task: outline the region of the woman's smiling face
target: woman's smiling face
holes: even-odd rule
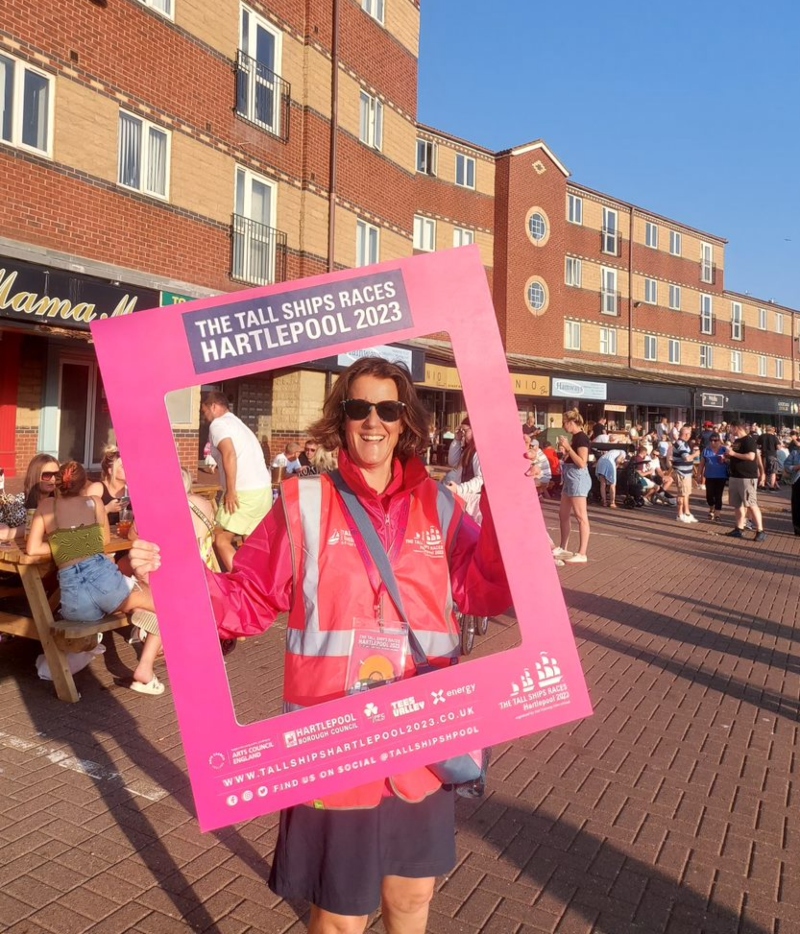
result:
[[[399,439],[405,428],[402,418],[392,422],[383,422],[378,416],[374,406],[363,420],[345,419],[345,434],[347,451],[354,464],[364,471],[370,472],[385,469],[391,470],[391,462]],[[398,400],[398,390],[394,380],[365,375],[356,379],[350,387],[349,397],[373,403]]]

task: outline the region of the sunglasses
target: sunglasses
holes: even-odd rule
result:
[[[367,418],[374,407],[380,421],[388,423],[399,421],[406,406],[403,402],[391,400],[373,403],[360,399],[344,399],[342,404],[346,417],[351,420],[361,421]]]
[[[57,471],[43,471],[40,475],[40,480],[51,480],[58,477],[60,473]]]

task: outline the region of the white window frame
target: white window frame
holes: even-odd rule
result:
[[[742,303],[731,301],[731,339],[740,341],[743,340],[743,312]]]
[[[426,252],[433,252],[436,247],[436,222],[434,219],[415,214],[413,228],[413,249]]]
[[[581,323],[577,321],[568,321],[565,321],[565,350],[581,351]]]
[[[475,231],[471,229],[455,227],[453,231],[453,244],[454,248],[475,244]]]
[[[700,330],[701,334],[710,335],[714,333],[713,328],[714,315],[713,308],[713,296],[706,294],[701,294],[700,299]]]
[[[669,289],[669,308],[673,310],[681,310],[681,299],[682,297],[680,285],[670,284]]]
[[[784,360],[781,358],[776,358],[775,363],[775,379],[784,379]]]
[[[138,0],[139,3],[153,10],[171,21],[174,21],[174,5],[173,0]]]
[[[644,303],[655,305],[658,303],[658,280],[650,278],[645,278],[644,299]]]
[[[234,238],[234,248],[232,277],[240,281],[261,286],[272,284],[276,281],[277,253],[276,226],[278,186],[276,182],[240,165],[236,165],[234,177],[234,214],[253,222],[253,226],[246,225],[239,241]],[[269,190],[269,217],[258,217],[253,207],[253,192],[254,182]]]
[[[607,207],[603,207],[603,229],[601,233],[601,252],[610,255],[619,255],[619,216],[617,211]]]
[[[767,310],[764,308],[758,308],[758,326],[759,330],[767,330]]]
[[[700,278],[703,283],[713,283],[713,245],[705,242],[701,242],[701,273]]]
[[[421,138],[417,138],[416,143],[416,172],[434,177],[436,176],[438,150],[438,146],[435,142]]]
[[[581,288],[582,278],[582,262],[579,258],[567,256],[565,259],[565,284],[570,287]]]
[[[703,344],[700,347],[700,367],[706,369],[713,369],[713,345]]]
[[[118,121],[118,153],[117,182],[121,187],[131,190],[165,201],[169,201],[171,156],[171,131],[155,124],[136,115],[120,109]],[[139,168],[139,186],[133,185],[123,181],[123,167],[122,162],[123,136],[122,127],[125,120],[135,122],[140,125],[140,135],[138,156]],[[148,178],[150,174],[152,153],[150,147],[146,144],[151,138],[151,133],[162,136],[165,141],[165,162],[164,169],[163,192],[157,190],[148,184]]]
[[[55,81],[54,76],[2,52],[0,59],[7,63],[12,82],[11,107],[7,129],[2,126],[6,121],[4,112],[0,113],[0,143],[4,142],[14,147],[51,158],[53,146]],[[46,99],[43,105],[40,104],[38,118],[44,122],[44,147],[22,141],[25,131],[25,86],[27,73],[42,79],[46,82]],[[0,104],[5,99],[5,82],[0,87]],[[0,76],[5,78],[5,70]]]
[[[678,256],[682,256],[682,236],[680,232],[674,230],[670,230],[670,247],[669,251],[671,255]]]
[[[742,352],[738,350],[731,350],[730,365],[730,369],[732,373],[742,374],[743,370]]]
[[[372,18],[381,24],[384,24],[385,6],[384,0],[361,0],[362,9]]]
[[[361,89],[359,97],[359,139],[365,145],[378,151],[382,151],[383,129],[383,104],[378,98]]]
[[[679,340],[670,338],[668,341],[668,346],[669,352],[668,354],[669,364],[680,365],[681,359],[681,344]]]
[[[356,257],[355,268],[376,264],[380,259],[380,228],[360,219],[357,221],[356,238]]]
[[[767,378],[767,357],[764,355],[759,355],[758,360],[758,373],[759,377],[763,378]]]
[[[474,190],[476,186],[476,161],[474,157],[461,153],[456,153],[455,168],[455,185]]]
[[[280,30],[249,6],[242,4],[240,10],[239,33],[239,46],[243,54],[250,60],[246,72],[246,99],[238,112],[249,121],[280,137],[282,128],[283,116],[280,85],[276,79],[281,75],[283,36]],[[273,43],[273,59],[271,63],[259,60],[258,37],[259,30],[270,35]],[[259,105],[259,95],[269,96],[271,107],[271,120]]]
[[[775,311],[775,332],[778,334],[784,334],[784,314]]]
[[[617,355],[617,328],[612,328],[600,327],[599,352],[604,355]]]
[[[583,198],[572,193],[568,193],[567,198],[567,219],[569,223],[581,226],[583,225]]]
[[[601,267],[601,312],[604,314],[619,316],[619,297],[617,287],[617,270],[609,267]]]
[[[656,336],[646,334],[644,337],[644,360],[654,362],[658,360],[658,342]]]
[[[658,234],[659,230],[658,225],[652,222],[646,222],[645,235],[645,245],[652,249],[658,249]]]

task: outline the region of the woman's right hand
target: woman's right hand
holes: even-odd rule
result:
[[[159,545],[144,540],[138,539],[133,542],[129,555],[130,563],[136,577],[147,584],[151,572],[158,570],[161,562]]]
[[[119,513],[121,507],[119,498],[115,498],[105,505],[105,511],[107,516],[113,513]]]

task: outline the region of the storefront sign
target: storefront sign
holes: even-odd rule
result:
[[[155,290],[117,285],[99,279],[81,276],[66,271],[0,258],[0,317],[18,321],[88,331],[91,321],[131,314],[135,310],[157,307],[161,295]]]
[[[550,396],[550,378],[533,374],[511,374],[512,391],[517,395],[524,396]]]
[[[581,381],[553,377],[552,382],[552,388],[551,393],[552,397],[605,401],[607,395],[607,388],[605,383]]]
[[[165,306],[177,304],[183,304],[192,301],[193,297],[161,290],[160,296],[161,296],[160,306]]]
[[[462,386],[457,368],[433,364],[426,362],[425,369],[425,378],[422,386],[445,390],[460,391]]]
[[[425,371],[425,380],[421,385],[428,387],[456,391],[462,388],[457,368],[433,364],[426,364]],[[511,387],[515,395],[526,396],[548,396],[550,392],[550,378],[533,374],[510,374]]]
[[[775,411],[779,414],[797,415],[800,411],[800,405],[796,402],[786,399],[775,399]]]
[[[467,752],[554,727],[591,714],[591,706],[534,486],[526,477],[518,413],[479,248],[465,247],[273,287],[208,299],[93,324],[92,331],[134,502],[140,536],[160,544],[161,570],[150,575],[200,827],[211,830]],[[178,454],[164,401],[167,393],[208,381],[245,377],[276,368],[302,367],[319,354],[307,324],[329,314],[339,326],[327,345],[330,354],[374,347],[385,326],[364,310],[365,329],[358,327],[365,283],[392,283],[395,290],[397,341],[448,331],[475,435],[520,633],[520,643],[507,650],[255,723],[237,721],[212,611],[206,576],[180,474]],[[281,332],[287,341],[262,357],[252,335],[258,328],[280,326],[250,320],[247,309],[272,309],[276,316],[286,307],[311,310],[297,319],[303,330]],[[441,558],[442,540],[434,527],[413,546],[421,561]],[[324,574],[335,574],[336,556],[329,550],[345,547],[345,534],[328,542]],[[136,392],[132,392],[130,373],[120,359],[137,360]],[[229,338],[236,355],[229,357],[224,338]],[[340,599],[345,599],[348,581],[343,581]],[[323,303],[330,294],[334,309]]]
[[[725,400],[724,394],[708,392],[701,392],[699,407],[702,409],[717,409],[721,410],[724,408]]]
[[[411,349],[386,345],[380,345],[360,351],[351,351],[337,356],[337,364],[345,368],[363,356],[379,356],[389,361],[404,365],[412,373],[413,354]]]

